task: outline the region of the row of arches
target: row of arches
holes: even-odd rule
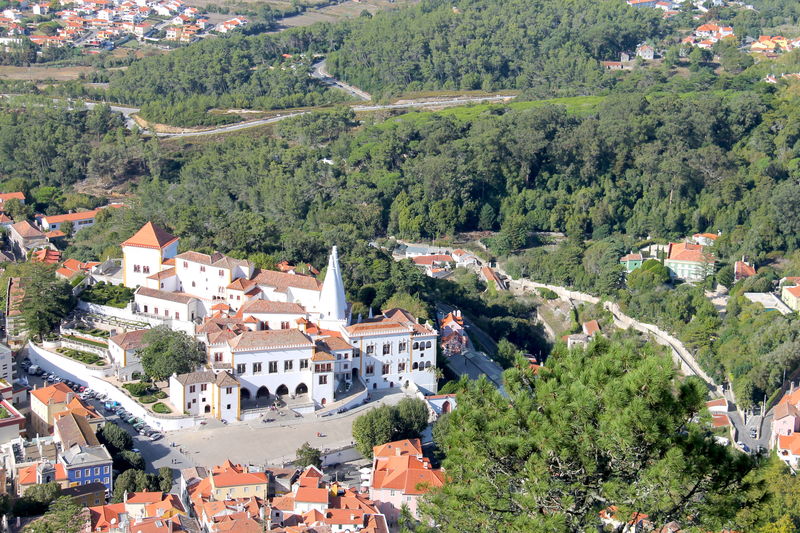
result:
[[[262,386],[257,389],[255,397],[257,399],[270,397],[270,391],[266,386]],[[308,394],[308,388],[305,383],[299,383],[295,389],[294,394],[297,395]],[[285,385],[280,385],[275,391],[275,395],[280,397],[281,396],[289,395],[289,388]],[[252,398],[250,390],[245,387],[240,387],[240,398],[243,400],[248,400]]]
[[[426,369],[431,367],[432,365],[430,361],[424,363],[420,363],[414,362],[412,365],[412,370],[421,370]]]

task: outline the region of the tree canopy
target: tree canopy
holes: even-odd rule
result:
[[[598,512],[613,504],[623,513],[646,512],[657,525],[676,520],[683,525],[697,524],[715,531],[733,521],[737,506],[725,505],[748,488],[745,477],[752,467],[751,459],[717,444],[703,426],[691,420],[703,411],[706,389],[695,379],[679,379],[670,359],[660,347],[632,342],[613,342],[600,339],[584,349],[567,350],[560,344],[536,378],[526,365],[506,371],[505,382],[509,397],[505,398],[485,379],[465,384],[458,397],[458,408],[451,413],[443,430],[437,432],[437,443],[442,449],[449,482],[431,496],[423,511],[443,531],[581,531],[598,526]]]
[[[425,402],[416,398],[404,398],[396,406],[383,405],[367,412],[357,418],[353,424],[353,436],[356,442],[356,448],[365,457],[372,457],[373,447],[378,445],[397,440],[411,438],[418,438],[427,425],[428,411]]]
[[[155,380],[165,380],[174,373],[181,374],[194,371],[198,366],[206,361],[206,355],[205,351],[198,341],[182,332],[173,330],[166,326],[160,326],[152,329],[143,335],[142,341],[144,346],[138,352],[144,371],[149,377]]]

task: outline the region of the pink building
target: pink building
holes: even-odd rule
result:
[[[374,501],[386,518],[390,528],[396,525],[403,505],[407,506],[413,517],[419,519],[418,510],[418,498],[432,488],[441,487],[445,482],[444,471],[440,469],[433,469],[428,458],[423,456],[420,439],[407,439],[373,447],[373,466],[370,484],[370,499]]]
[[[770,447],[774,447],[779,444],[779,437],[786,437],[793,435],[800,431],[800,387],[784,395],[774,409]],[[786,438],[782,441],[788,442]]]

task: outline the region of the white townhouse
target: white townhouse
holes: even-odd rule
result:
[[[344,328],[344,337],[354,348],[355,358],[352,372],[354,377],[361,376],[369,389],[382,389],[398,387],[406,387],[413,383],[421,390],[429,394],[437,391],[436,378],[433,370],[436,365],[436,348],[438,332],[430,325],[420,323],[406,311],[399,309],[393,309],[385,312],[383,316],[362,321]]]
[[[175,406],[183,409],[185,413],[195,416],[209,415],[220,420],[230,421],[237,420],[240,415],[240,399],[239,382],[226,372],[199,371],[180,375],[173,374],[170,378],[170,402]]]
[[[109,354],[112,364],[116,371],[117,378],[121,381],[128,381],[133,379],[133,373],[137,372],[139,373],[143,372],[142,365],[136,351],[147,346],[143,341],[144,336],[150,329],[142,329],[116,335],[109,338],[108,345]]]

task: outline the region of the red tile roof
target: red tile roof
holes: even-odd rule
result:
[[[739,278],[754,276],[756,272],[754,267],[742,261],[735,261],[734,271],[735,275]]]
[[[703,253],[704,248],[702,245],[687,243],[670,243],[669,250],[669,260],[689,262],[698,262],[711,263],[715,260],[712,254]]]
[[[800,432],[789,435],[782,435],[778,436],[778,447],[779,453],[782,451],[787,451],[794,455],[800,455]]]
[[[69,394],[74,394],[72,390],[64,383],[56,383],[56,384],[31,391],[31,395],[43,404],[47,404],[51,401],[55,403],[66,403],[68,393]]]
[[[162,249],[179,239],[165,230],[155,225],[151,222],[147,222],[139,231],[130,238],[122,243],[122,246],[129,246],[158,249]]]
[[[24,201],[26,198],[23,192],[13,192],[9,193],[4,193],[0,194],[0,203],[4,202],[11,199],[16,199]]]

